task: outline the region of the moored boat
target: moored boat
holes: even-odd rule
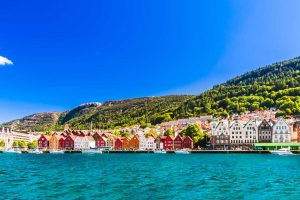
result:
[[[166,154],[166,151],[162,149],[161,150],[157,150],[153,152],[156,154]]]
[[[64,152],[60,150],[54,150],[49,152],[51,154],[63,154]]]
[[[82,153],[89,154],[102,154],[103,153],[102,150],[88,150],[86,151],[82,151]]]
[[[37,149],[33,149],[35,150],[29,150],[28,153],[31,154],[41,154],[42,152]]]
[[[6,150],[2,152],[4,153],[8,153],[21,154],[22,152],[18,150]]]
[[[271,154],[280,155],[294,155],[290,150],[289,148],[280,148],[282,149],[270,151]]]
[[[173,152],[176,154],[190,154],[190,152],[186,149],[183,149],[179,150]]]

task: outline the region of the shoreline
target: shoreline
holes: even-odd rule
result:
[[[269,150],[190,150],[189,153],[192,154],[271,154]],[[154,151],[152,150],[113,150],[109,151],[103,151],[103,154],[111,154],[109,153],[116,154],[124,154],[128,153],[135,154],[154,154]],[[64,154],[81,154],[85,152],[83,152],[79,150],[67,150],[62,153]],[[168,150],[170,151],[166,151],[166,154],[175,154],[175,151],[173,150]],[[292,153],[296,154],[300,154],[300,150],[291,150]],[[43,151],[42,154],[50,154],[50,151]],[[26,151],[22,151],[22,154],[27,154],[30,152]],[[4,153],[6,152],[0,151],[0,153]]]

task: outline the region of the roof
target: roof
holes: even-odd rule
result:
[[[95,142],[95,139],[91,136],[86,136],[89,141]]]

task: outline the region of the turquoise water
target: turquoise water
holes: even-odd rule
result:
[[[130,199],[228,199],[300,199],[300,156],[282,156],[258,154],[193,154],[189,155],[161,154],[110,154],[94,155],[72,154],[53,155],[49,154],[38,155],[24,154],[0,154],[0,199]]]

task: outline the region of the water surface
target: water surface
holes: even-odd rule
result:
[[[34,155],[28,154],[0,154],[0,183],[1,199],[131,199],[229,199],[300,199],[300,156],[281,156],[265,154],[193,154],[189,155],[161,154],[104,154],[100,155],[66,154],[57,155],[49,154]]]

